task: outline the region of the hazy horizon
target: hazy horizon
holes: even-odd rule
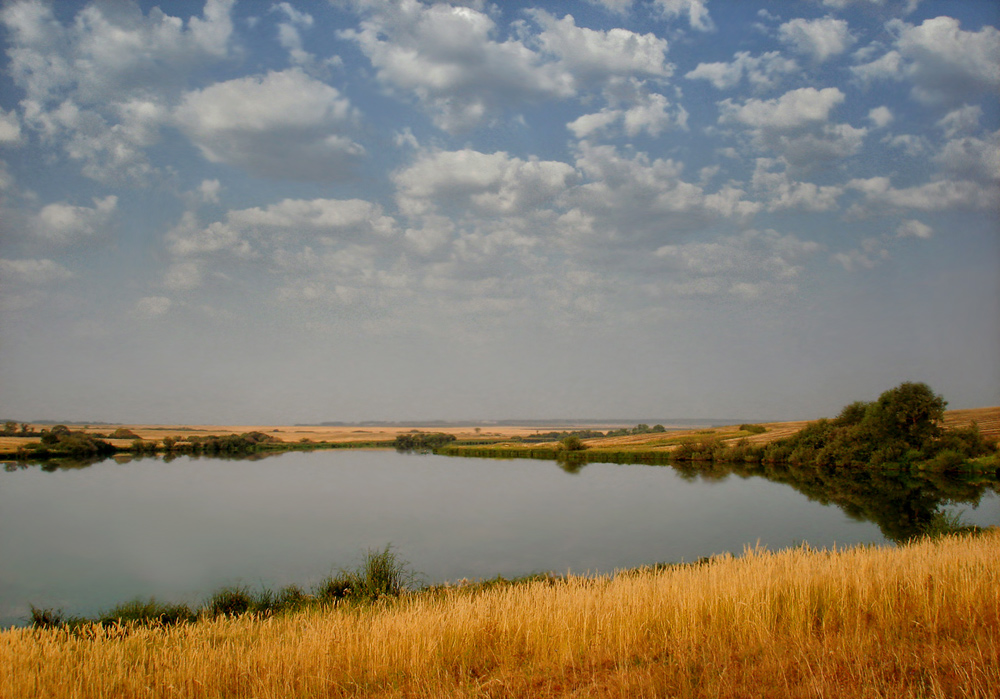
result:
[[[1000,406],[1000,4],[973,0],[645,0],[513,1],[330,0],[325,2],[1,0],[0,16],[0,413],[12,419],[84,419],[145,424],[272,424],[554,419],[553,415],[733,416],[756,421],[817,419],[907,381],[924,381],[954,408]]]

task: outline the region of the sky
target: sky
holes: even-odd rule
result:
[[[814,419],[908,381],[925,381],[955,408],[1000,405],[1000,4],[989,0],[585,0],[564,2],[384,0],[118,0],[103,2],[5,0],[0,12],[0,419],[264,425],[328,421],[688,418]]]

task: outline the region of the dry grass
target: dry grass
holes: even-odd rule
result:
[[[460,440],[510,439],[516,437],[529,437],[540,431],[551,431],[533,426],[480,426],[478,433],[475,426],[448,426],[400,427],[241,425],[157,425],[115,424],[89,427],[86,431],[90,433],[109,434],[119,427],[130,429],[144,440],[159,441],[168,436],[182,439],[191,435],[220,435],[258,431],[270,434],[286,442],[298,442],[305,438],[313,441],[345,443],[394,440],[397,435],[416,430],[454,434]],[[670,450],[681,440],[706,435],[733,442],[746,435],[735,425],[715,428],[671,429],[665,433],[654,433],[584,441],[588,446],[623,449]],[[986,439],[1000,440],[1000,406],[974,409],[947,411],[944,419],[947,427],[965,427],[975,420]],[[762,423],[767,429],[766,433],[746,437],[751,444],[764,444],[792,435],[806,425],[806,421]],[[12,451],[38,438],[0,437],[0,451]],[[562,426],[556,429],[596,429],[604,431],[626,425],[608,423],[608,425]],[[109,440],[120,446],[128,446],[132,440]],[[86,425],[68,425],[73,429],[83,429]],[[36,430],[48,426],[35,425]]]
[[[92,630],[79,636],[65,631],[11,630],[0,633],[0,696],[5,697],[502,697],[997,697],[1000,670],[1000,529],[981,536],[926,540],[899,548],[861,548],[820,552],[797,549],[773,553],[757,550],[703,564],[594,579],[581,578],[472,592],[462,588],[413,595],[389,606],[305,612],[258,622],[247,618],[211,621],[162,629]]]

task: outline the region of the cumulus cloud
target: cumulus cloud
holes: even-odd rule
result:
[[[967,136],[954,138],[946,142],[939,153],[931,159],[951,178],[965,179],[989,185],[1000,185],[1000,130],[981,138]]]
[[[688,113],[681,105],[674,105],[662,94],[649,92],[643,84],[633,80],[618,84],[606,91],[606,97],[615,107],[605,107],[600,112],[583,115],[566,125],[577,138],[586,138],[615,131],[623,131],[628,137],[634,137],[642,133],[657,137],[661,132],[673,129],[686,130]]]
[[[929,239],[933,234],[933,229],[929,226],[918,220],[910,219],[900,223],[896,230],[897,237],[913,237],[921,239]]]
[[[667,274],[666,279],[653,283],[649,287],[661,295],[721,295],[750,298],[794,289],[794,281],[802,271],[802,261],[821,249],[816,242],[799,240],[795,235],[783,235],[773,230],[760,231],[751,229],[737,235],[722,237],[712,242],[697,242],[663,245],[655,251],[654,256]]]
[[[682,179],[683,164],[671,159],[651,159],[641,152],[628,157],[613,146],[591,144],[584,140],[578,147],[576,167],[585,180],[566,194],[567,215],[563,217],[563,234],[570,240],[586,245],[603,245],[610,241],[627,249],[635,245],[645,245],[652,239],[668,237],[713,220],[732,219],[737,221],[759,212],[759,204],[747,200],[743,191],[728,184],[713,192],[706,192],[705,187]]]
[[[679,17],[686,16],[692,29],[703,31],[712,31],[715,27],[707,8],[707,0],[654,0],[654,6],[666,17],[671,19]]]
[[[397,188],[397,200],[401,211],[410,216],[418,216],[438,210],[473,210],[482,214],[525,214],[562,194],[575,175],[573,166],[555,161],[523,160],[503,152],[485,153],[469,149],[456,151],[429,151],[421,154],[414,163],[395,174],[393,180]]]
[[[309,200],[286,199],[263,208],[257,207],[229,211],[224,219],[203,227],[190,211],[168,235],[169,248],[175,255],[186,256],[225,252],[241,257],[249,257],[273,250],[277,245],[304,240],[320,244],[334,244],[348,240],[362,239],[370,235],[387,236],[394,234],[395,226],[393,218],[384,215],[379,206],[362,200],[313,199]]]
[[[219,203],[219,195],[222,189],[222,185],[218,179],[203,180],[198,187],[198,194],[201,200],[205,203]]]
[[[335,180],[343,177],[365,149],[346,135],[359,114],[335,88],[308,76],[297,67],[289,70],[227,81],[188,93],[174,112],[178,124],[199,148],[208,160],[238,166],[256,175],[305,180]]]
[[[135,306],[135,314],[141,318],[152,319],[163,315],[171,308],[172,304],[171,299],[161,296],[140,297]]]
[[[544,52],[559,58],[559,67],[574,77],[577,82],[583,84],[605,80],[613,76],[643,76],[666,78],[672,74],[673,66],[667,62],[668,41],[653,34],[639,34],[622,28],[600,31],[577,26],[573,17],[567,14],[560,21],[544,11],[536,11],[531,14],[543,29],[538,35],[536,40]]]
[[[164,286],[169,289],[175,291],[190,290],[198,287],[201,285],[203,277],[201,266],[197,261],[187,260],[172,264],[167,270],[164,276]]]
[[[684,76],[688,79],[697,79],[706,80],[719,90],[737,87],[745,77],[754,89],[763,90],[777,87],[783,79],[798,72],[800,68],[794,59],[786,58],[776,51],[771,51],[755,57],[748,52],[737,52],[732,62],[699,63],[697,67]]]
[[[33,0],[17,0],[6,4],[0,12],[0,20],[9,35],[9,72],[15,83],[26,92],[22,103],[24,125],[61,144],[68,156],[81,164],[84,175],[104,182],[120,184],[144,184],[155,171],[143,151],[158,140],[168,106],[194,69],[229,56],[232,27],[230,12],[235,0],[206,0],[202,14],[183,21],[154,8],[145,14],[135,2],[92,3],[85,6],[65,25],[61,24],[50,3]]]
[[[955,104],[988,91],[1000,90],[1000,29],[986,25],[978,31],[963,31],[957,18],[938,16],[915,26],[899,20],[892,20],[886,26],[896,37],[893,49],[874,61],[853,67],[852,71],[857,78],[866,83],[880,79],[908,79],[912,84],[912,97],[926,104]]]
[[[741,105],[735,104],[730,98],[720,102],[720,123],[737,122],[750,127],[766,129],[793,129],[827,121],[831,110],[844,101],[846,95],[837,88],[825,88],[821,90],[810,87],[790,91],[778,98],[770,100],[749,99]]]
[[[287,2],[282,2],[273,6],[273,11],[281,12],[287,20],[278,24],[279,36],[279,44],[288,51],[292,63],[299,65],[306,65],[312,62],[313,56],[304,50],[299,29],[307,29],[313,25],[313,18],[310,14],[298,10]]]
[[[976,32],[961,30],[959,20],[950,17],[942,16],[926,20],[920,26],[911,26],[900,21],[890,22],[890,28],[898,32],[897,47],[901,54],[910,61],[907,72],[914,84],[913,93],[915,98],[925,103],[956,102],[971,94],[1000,88],[1000,30],[988,25]]]
[[[859,269],[872,269],[891,257],[884,237],[873,237],[864,239],[859,247],[845,252],[837,252],[831,258],[849,272]]]
[[[440,3],[427,6],[415,0],[401,1],[372,12],[357,30],[343,31],[341,36],[356,42],[372,63],[380,82],[404,94],[413,94],[442,130],[456,132],[469,129],[512,105],[545,97],[573,95],[572,77],[517,39],[494,40],[495,24],[487,14],[473,9]]]
[[[903,67],[903,59],[899,52],[893,50],[872,61],[852,66],[850,70],[855,79],[862,84],[867,86],[876,81],[885,79],[900,80],[904,78]]]
[[[849,31],[847,21],[826,17],[819,19],[811,20],[796,18],[779,26],[778,35],[781,41],[799,53],[809,56],[819,64],[846,51],[854,41]]]
[[[49,4],[34,0],[22,0],[7,4],[0,14],[0,20],[7,26],[14,48],[9,52],[11,73],[17,83],[27,91],[28,99],[44,104],[51,99],[59,99],[63,89],[71,88],[76,100],[85,104],[113,101],[151,84],[174,85],[187,70],[208,58],[219,58],[228,55],[232,26],[230,12],[235,0],[207,0],[201,17],[193,17],[186,23],[155,8],[145,15],[134,2],[89,4],[79,11],[70,25],[61,25]]]
[[[870,122],[877,128],[883,128],[893,121],[894,117],[891,110],[885,106],[882,106],[871,109],[867,115]]]
[[[33,235],[44,242],[61,246],[79,243],[105,235],[108,231],[108,226],[116,211],[118,199],[113,194],[100,199],[94,198],[94,207],[77,206],[64,203],[55,203],[44,206],[32,220]]]
[[[826,88],[819,90],[810,87],[790,91],[778,98],[769,100],[750,99],[739,105],[729,98],[720,102],[719,124],[738,124],[748,127],[754,144],[758,148],[775,151],[789,164],[801,168],[818,167],[830,161],[850,156],[859,150],[867,133],[866,129],[853,127],[848,124],[828,124],[832,110],[844,101],[845,95],[837,88]]]
[[[983,113],[982,108],[977,105],[965,105],[950,112],[937,122],[937,126],[943,130],[945,137],[950,139],[960,135],[969,135],[978,130]]]
[[[1000,203],[1000,197],[995,186],[985,186],[979,183],[967,180],[941,180],[904,188],[893,188],[889,177],[875,177],[865,179],[857,178],[849,181],[846,187],[862,194],[864,198],[863,205],[852,207],[851,213],[860,214],[871,212],[880,213],[889,210],[911,210],[928,212],[961,209],[985,209],[996,208]]]
[[[16,111],[12,110],[6,111],[0,106],[0,144],[17,144],[21,139],[21,132],[20,123]]]
[[[67,279],[73,276],[69,270],[50,259],[0,259],[0,287],[6,288],[10,285],[43,285]]]
[[[838,199],[843,193],[843,187],[830,185],[821,186],[810,182],[793,181],[786,172],[775,172],[771,168],[776,164],[774,160],[762,158],[757,160],[757,165],[752,178],[753,191],[762,198],[768,211],[775,211],[793,209],[816,212],[834,210],[838,205]]]

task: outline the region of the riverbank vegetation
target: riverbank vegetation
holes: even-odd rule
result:
[[[57,628],[11,629],[0,633],[0,696],[84,696],[511,697],[660,696],[703,697],[824,696],[887,697],[944,696],[991,697],[1000,677],[1000,529],[977,534],[925,537],[902,546],[812,550],[806,546],[777,552],[749,548],[741,557],[722,556],[690,564],[656,567],[599,577],[547,577],[517,585],[453,585],[383,596],[373,602],[313,605],[266,616],[252,613],[219,614],[196,623],[142,625],[129,622]]]
[[[944,427],[946,401],[923,383],[906,383],[885,392],[873,403],[856,402],[846,406],[836,418],[813,421],[781,438],[768,439],[765,425],[743,424],[733,430],[706,429],[694,433],[672,434],[639,426],[624,440],[620,435],[581,439],[570,432],[560,440],[541,444],[526,444],[511,441],[489,445],[447,445],[438,452],[455,456],[552,458],[573,463],[596,461],[645,462],[651,463],[684,462],[780,464],[830,469],[886,468],[895,470],[994,471],[1000,469],[997,440],[986,439],[975,422],[963,427]],[[576,449],[565,449],[566,439],[575,439]]]
[[[63,425],[38,429],[28,423],[6,422],[0,437],[0,459],[19,461],[102,458],[110,454],[242,456],[275,454],[287,451],[344,448],[395,448],[401,451],[428,451],[455,456],[557,459],[570,470],[588,462],[655,463],[680,462],[777,464],[804,465],[825,469],[876,469],[993,472],[1000,470],[997,442],[1000,437],[1000,407],[945,412],[945,400],[922,383],[903,383],[870,403],[856,402],[845,407],[836,418],[811,422],[755,424],[685,429],[643,424],[602,430],[586,428],[544,432],[528,428],[514,428],[516,433],[484,432],[480,427],[431,432],[382,428],[326,430],[322,428],[250,428],[224,435],[207,433],[210,428],[164,427],[128,428],[124,426],[106,434],[88,428],[71,429]]]

